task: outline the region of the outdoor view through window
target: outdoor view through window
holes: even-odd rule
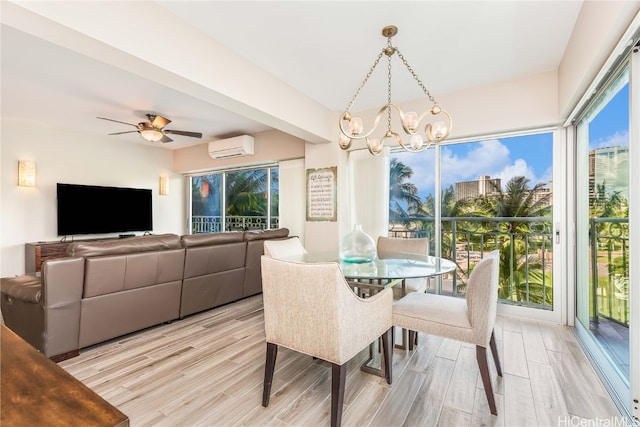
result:
[[[500,249],[500,277],[499,298],[505,302],[545,309],[553,309],[552,250],[552,154],[553,136],[551,132],[447,145],[441,148],[441,217],[441,256],[457,261],[457,273],[443,278],[441,292],[456,294],[464,293],[469,274],[484,254],[495,249]],[[432,252],[434,248],[435,184],[435,156],[433,149],[420,154],[408,153],[392,153],[390,173],[390,234],[401,237],[425,236],[430,238]]]

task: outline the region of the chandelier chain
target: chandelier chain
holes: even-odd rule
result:
[[[429,100],[435,104],[436,104],[435,98],[431,95],[429,91],[425,86],[404,57],[398,49],[396,47],[396,51],[399,57],[402,61],[402,62],[409,71],[418,84],[422,89],[425,94],[429,99]]]
[[[388,104],[391,104],[392,96],[392,84],[391,86],[392,78],[392,71],[391,56],[388,56],[388,67],[387,65],[388,71]],[[391,129],[391,108],[387,108],[387,112],[388,130],[390,133]]]
[[[350,110],[357,98],[360,92],[366,84],[368,80],[372,74],[378,64],[384,53],[384,49],[383,49],[374,62],[369,71],[365,77],[363,81],[355,93],[348,105],[345,111],[350,111]]]

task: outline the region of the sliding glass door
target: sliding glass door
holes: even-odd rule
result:
[[[190,177],[190,215],[189,229],[191,234],[230,231],[270,229],[279,227],[279,170],[277,166],[269,166],[235,170],[212,172]]]
[[[638,140],[630,139],[631,95],[630,79],[632,71],[628,61],[621,64],[599,92],[590,107],[578,122],[576,129],[576,244],[577,283],[576,290],[576,326],[610,389],[630,414],[632,410],[631,387],[640,380],[631,374],[637,367],[638,353],[632,343],[640,333],[640,329],[631,320],[638,309],[638,298],[632,299],[632,287],[638,290],[637,275],[633,284],[631,271],[638,268],[638,254],[633,248],[637,233],[633,234],[630,225],[630,207],[638,199],[638,183],[630,181],[630,171],[633,163],[632,152],[639,153]]]

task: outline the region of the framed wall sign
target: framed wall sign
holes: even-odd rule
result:
[[[306,174],[306,190],[307,194],[306,213],[306,221],[337,221],[337,199],[336,184],[337,166],[332,167],[315,169],[307,169]]]

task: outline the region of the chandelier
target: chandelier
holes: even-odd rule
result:
[[[413,70],[397,47],[392,45],[391,38],[397,34],[397,26],[385,26],[382,31],[382,35],[387,38],[387,47],[383,48],[339,120],[339,126],[341,133],[339,144],[343,150],[348,149],[354,140],[364,139],[371,154],[381,154],[385,139],[395,140],[405,151],[416,152],[423,151],[431,146],[444,140],[450,134],[452,127],[452,120],[450,115],[438,106],[436,101]],[[388,57],[387,91],[387,102],[378,112],[370,130],[365,131],[362,118],[352,116],[350,111],[359,94],[366,84],[384,54]],[[430,108],[420,114],[413,112],[405,112],[396,104],[392,103],[392,91],[391,80],[392,74],[391,57],[396,53],[413,78],[432,104]],[[408,142],[404,141],[398,132],[392,131],[391,124],[392,110],[396,110],[399,115],[404,135],[408,136]],[[382,138],[376,138],[370,137],[378,126],[385,111],[387,115],[387,129]],[[423,121],[426,121],[422,132],[420,132]]]

